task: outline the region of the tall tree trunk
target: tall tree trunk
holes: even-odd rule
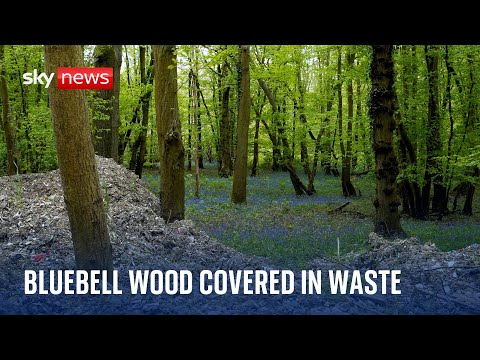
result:
[[[139,136],[140,142],[137,161],[135,167],[135,172],[140,178],[142,177],[143,167],[145,161],[145,157],[147,140],[147,134],[149,119],[149,111],[151,95],[151,90],[146,88],[148,87],[145,67],[146,61],[145,62],[146,51],[145,46],[140,46],[140,53],[142,54],[142,50],[143,48],[143,65],[142,62],[142,55],[140,60],[141,74],[141,82],[145,88],[145,96],[142,97],[142,126],[141,131]],[[153,54],[151,54],[150,69],[153,65]]]
[[[141,122],[142,118],[140,115],[140,110],[142,110],[142,106],[146,101],[150,101],[151,96],[152,92],[152,86],[147,85],[153,85],[153,80],[154,76],[153,65],[154,60],[153,57],[153,52],[150,60],[150,64],[146,73],[146,85],[147,83],[146,91],[142,92],[135,107],[134,106],[132,117],[130,121],[130,126],[122,137],[120,141],[118,153],[119,157],[119,162],[121,162],[126,148],[130,141],[130,137],[132,132],[132,128],[137,123]],[[134,157],[135,165],[138,158],[138,153],[140,146],[140,137],[137,137],[131,147],[132,157],[134,153],[135,155]],[[134,166],[130,168],[133,170],[136,167]]]
[[[330,127],[330,115],[327,115],[325,119],[324,123],[325,135],[325,139],[322,139],[321,145],[321,149],[323,156],[321,161],[321,165],[324,170],[325,175],[329,175],[333,174],[331,161],[332,161],[334,149],[331,143],[330,138],[331,134]],[[331,98],[327,100],[326,109],[327,114],[332,110],[334,99],[334,93]]]
[[[221,162],[221,166],[219,170],[220,177],[229,177],[231,174],[232,166],[230,149],[231,151],[230,138],[231,127],[230,120],[229,104],[230,92],[230,86],[226,86],[223,92],[222,97],[222,113],[220,125],[220,144]]]
[[[292,149],[291,158],[293,162],[295,159],[296,139],[296,126],[297,110],[298,110],[296,101],[293,98],[293,109],[292,128]]]
[[[198,158],[198,163],[199,169],[204,169],[203,156],[202,134],[202,127],[201,114],[199,110],[201,105],[199,93],[199,89],[198,70],[197,71],[195,77],[196,81],[195,86],[197,93],[197,102],[196,106],[197,110],[197,116],[196,118],[197,126]]]
[[[331,146],[330,112],[332,109],[335,96],[334,88],[330,77],[327,77],[325,81],[325,91],[327,94],[327,98],[326,111],[327,115],[324,121],[325,137],[321,141],[321,150],[323,154],[321,161],[321,165],[324,170],[325,175],[331,175],[332,173],[331,164],[332,154],[334,150]],[[326,54],[325,64],[325,68],[328,68],[330,64],[330,51]]]
[[[446,211],[447,207],[446,188],[443,175],[441,160],[438,160],[442,152],[442,142],[440,136],[440,125],[441,121],[438,106],[438,46],[425,46],[425,51],[429,89],[427,139],[426,143],[427,147],[426,167],[424,179],[425,184],[422,191],[422,197],[424,212],[428,215],[430,200],[430,190],[432,181],[434,190],[432,202],[432,211],[440,213],[441,217]]]
[[[113,88],[112,111],[112,118],[111,131],[112,135],[111,154],[113,160],[117,162],[119,161],[118,157],[119,139],[120,116],[119,109],[120,85],[120,71],[122,64],[122,45],[114,45],[115,60],[115,64],[113,68]]]
[[[286,133],[286,119],[287,115],[286,110],[286,100],[284,97],[282,104],[278,110],[278,114],[277,121],[276,125],[279,136],[282,154],[281,157],[283,159],[281,162],[281,171],[288,171],[284,159],[288,158],[294,165],[292,153],[290,146],[288,148],[284,146],[284,142],[282,138],[284,136],[288,140]]]
[[[192,119],[193,85],[193,71],[191,68],[188,75],[188,96],[189,102],[188,100],[187,123],[188,127],[187,144],[186,154],[187,158],[187,168],[190,172],[192,169],[192,123],[193,123]]]
[[[130,69],[129,56],[128,52],[127,45],[124,45],[125,51],[126,70],[127,78],[127,82],[129,88],[131,86],[130,73]]]
[[[69,219],[77,269],[87,270],[108,270],[111,276],[113,268],[112,251],[107,224],[107,219],[101,192],[90,128],[88,105],[84,91],[66,91],[58,90],[56,80],[48,88],[60,171],[65,203]],[[46,73],[56,72],[59,67],[80,67],[84,64],[80,45],[45,45],[45,55]]]
[[[142,170],[139,169],[143,167],[147,132],[150,101],[152,92],[152,87],[150,86],[153,82],[153,69],[154,63],[153,52],[152,54],[148,68],[145,75],[145,70],[146,58],[145,60],[146,51],[144,46],[140,46],[140,57],[139,61],[140,75],[140,83],[142,87],[142,91],[131,122],[132,125],[140,120],[139,114],[141,109],[141,127],[137,138],[131,146],[131,157],[129,167],[130,170],[135,170],[135,173],[141,177]],[[132,129],[128,129],[125,139],[125,146],[128,141]],[[142,147],[143,151],[143,156],[142,153]]]
[[[214,125],[213,119],[210,112],[205,100],[203,93],[201,90],[199,82],[197,80],[197,88],[199,96],[199,102],[198,107],[200,107],[200,98],[201,98],[203,105],[205,109],[212,134],[214,145],[216,150],[218,150],[218,139],[217,132]],[[206,155],[209,162],[210,163],[214,162],[213,161],[213,157],[212,148],[210,143],[208,143],[207,146]],[[200,168],[203,168],[203,156],[202,154],[200,158],[202,161],[199,162]],[[213,91],[213,94],[215,94],[215,91]],[[215,102],[215,99],[212,100]]]
[[[36,88],[35,101],[35,105],[38,105],[40,102],[42,95],[42,93],[43,85],[38,82]],[[42,71],[39,69],[42,69],[43,65],[41,58],[38,59],[37,69],[40,71]]]
[[[237,132],[237,143],[235,160],[233,177],[232,196],[231,198],[233,203],[242,203],[246,202],[247,167],[248,153],[248,133],[250,118],[250,72],[249,68],[250,58],[250,45],[240,45],[241,75],[239,97],[239,108]]]
[[[3,66],[4,54],[4,45],[0,45],[0,64],[1,68],[0,73],[0,95],[2,103],[2,124],[5,135],[7,155],[7,175],[14,175],[16,172],[16,167],[20,168],[18,159],[16,155],[16,146],[15,135],[12,124],[11,118],[9,101],[8,90],[6,79],[6,75],[5,66]]]
[[[259,146],[258,144],[259,138],[260,118],[257,116],[255,120],[255,130],[254,135],[253,158],[251,172],[250,176],[253,177],[257,176],[257,171],[259,152]]]
[[[470,89],[469,94],[468,110],[466,120],[465,133],[465,137],[470,148],[473,148],[476,140],[475,133],[478,120],[477,115],[477,101],[473,95],[473,91],[476,84],[473,67],[474,65],[474,56],[470,54],[466,56],[469,64]],[[475,189],[474,181],[466,181],[466,196],[464,206],[462,212],[464,215],[471,216],[473,215],[473,200]],[[480,174],[479,166],[475,165],[473,166],[469,166],[465,171],[465,175],[474,178],[478,178]]]
[[[196,52],[195,45],[192,45],[193,76],[193,89],[192,87],[193,97],[192,99],[193,103],[193,127],[197,136],[196,135],[195,142],[195,150],[194,154],[195,166],[195,198],[199,199],[200,195],[200,160],[199,156],[200,152],[200,145],[201,137],[199,131],[199,124],[198,107],[199,103],[198,98],[198,92],[197,87],[198,81],[197,77],[198,73],[197,65]]]
[[[422,203],[422,194],[421,189],[417,182],[413,181],[404,180],[404,184],[406,187],[407,194],[409,201],[409,206],[410,214],[413,218],[420,219],[425,219],[427,214],[424,213]],[[400,116],[398,112],[397,113],[398,120],[396,123],[396,129],[400,136],[400,147],[401,153],[405,153],[406,159],[409,161],[403,166],[408,166],[408,164],[416,164],[417,160],[416,151],[407,133]]]
[[[110,90],[98,90],[97,95],[99,99],[103,100],[99,110],[100,115],[94,120],[94,148],[96,153],[101,156],[109,158],[112,158],[112,134],[113,112],[113,92]],[[115,67],[116,63],[116,58],[113,45],[96,45],[94,52],[94,63],[95,67]]]
[[[355,142],[357,151],[352,154],[352,167],[355,169],[358,164],[358,157],[357,152],[359,152],[360,142],[363,144],[364,160],[366,157],[366,147],[367,145],[365,139],[365,133],[363,133],[362,140],[360,139],[360,135],[365,129],[362,118],[361,92],[361,83],[359,79],[356,82],[356,100],[357,98],[356,107],[356,116],[357,122],[356,120]],[[365,168],[369,169],[368,164]]]
[[[37,153],[35,143],[35,139],[30,135],[32,131],[32,125],[30,121],[28,121],[28,104],[27,100],[28,96],[28,86],[23,86],[22,73],[29,71],[28,70],[28,63],[25,59],[25,67],[22,72],[20,65],[17,60],[16,52],[15,50],[18,46],[10,45],[10,51],[11,57],[14,63],[17,74],[18,84],[19,88],[20,102],[21,107],[20,118],[17,117],[16,126],[20,131],[24,130],[24,135],[27,149],[23,155],[19,153],[19,157],[23,159],[22,164],[24,168],[23,170],[28,171],[37,172],[38,168]]]
[[[129,170],[136,170],[138,164],[140,149],[142,144],[144,128],[144,124],[145,120],[148,125],[148,118],[143,117],[143,110],[142,112],[142,121],[141,123],[142,127],[140,130],[138,137],[134,143],[131,149],[131,157],[129,165]],[[145,85],[146,79],[145,73],[146,53],[146,49],[144,45],[140,45],[139,58],[140,76],[140,80],[141,92],[146,91]],[[139,105],[144,111],[143,105],[145,104],[143,102]],[[140,167],[141,168],[143,167],[143,163]]]
[[[281,151],[280,149],[278,137],[276,133],[276,129],[274,125],[272,131],[272,135],[270,138],[272,142],[272,163],[271,170],[275,172],[281,170],[280,162],[281,156]]]
[[[342,95],[341,64],[342,60],[341,47],[338,48],[337,67],[337,100],[338,107],[337,109],[338,113],[337,117],[338,121],[338,134],[341,153],[342,167],[341,179],[342,191],[343,195],[347,197],[350,196],[355,195],[355,189],[351,183],[350,176],[350,165],[351,161],[345,148],[345,144],[343,134],[343,99]],[[350,114],[350,106],[349,108],[349,116]],[[351,98],[349,96],[348,100]],[[353,104],[352,109],[353,111]],[[348,139],[348,132],[347,137]]]
[[[374,231],[384,236],[392,237],[405,235],[400,223],[398,192],[396,182],[398,167],[393,144],[393,133],[395,129],[395,122],[393,118],[394,108],[394,94],[393,89],[394,77],[392,51],[392,45],[374,45],[370,70],[372,85],[370,99],[370,114],[373,124],[374,139],[373,146],[376,164],[375,170],[376,178],[376,196],[374,203],[376,211],[374,221]]]
[[[217,119],[216,123],[218,131],[217,142],[217,147],[216,151],[218,167],[219,175],[221,176],[220,170],[222,166],[222,158],[223,154],[222,147],[221,126],[222,122],[224,105],[223,103],[224,99],[223,91],[227,88],[223,89],[222,72],[222,66],[218,63],[216,72],[217,76],[217,99],[218,105],[213,108],[217,109],[216,114],[216,119]],[[212,86],[212,91],[215,95],[215,88],[216,87]],[[226,68],[225,63],[223,66]]]
[[[351,181],[351,173],[352,151],[352,139],[353,117],[353,82],[351,76],[348,81],[347,88],[348,121],[347,124],[347,134],[346,149],[345,154],[342,159],[342,188],[344,196],[356,196],[356,191]],[[351,72],[353,65],[355,57],[354,53],[347,53],[347,71]]]
[[[160,160],[160,190],[161,216],[166,222],[184,219],[184,213],[185,183],[184,176],[184,159],[185,153],[182,138],[181,125],[179,114],[177,92],[177,64],[175,50],[175,46],[171,45],[153,45],[155,72],[155,98],[158,141]]]
[[[259,131],[261,119],[262,114],[266,98],[266,95],[264,94],[263,100],[260,104],[260,106],[258,110],[254,105],[253,107],[256,115],[255,122],[254,145],[253,152],[253,156],[252,167],[250,176],[254,177],[257,176],[257,170],[259,154],[259,143],[258,145],[259,137]],[[260,97],[260,94],[258,94],[258,97]]]
[[[305,112],[305,88],[302,81],[301,74],[300,62],[298,62],[296,71],[298,88],[299,89],[298,106],[299,119],[302,124],[302,128],[300,136],[300,148],[301,162],[306,176],[308,180],[307,185],[308,191],[312,194],[316,192],[314,185],[314,177],[310,168],[307,143],[307,135],[308,131],[307,126],[307,120]]]
[[[396,131],[399,135],[400,161],[399,168],[405,171],[410,167],[415,167],[417,163],[417,152],[414,145],[409,136],[399,108],[399,102],[394,89],[394,101],[395,109],[394,118],[396,122]],[[400,185],[402,193],[402,212],[408,214],[414,218],[419,219],[425,219],[427,215],[423,212],[422,201],[422,194],[421,189],[417,181],[409,179],[409,176],[405,176]],[[402,68],[402,82],[404,98],[403,106],[405,114],[410,115],[410,110],[409,103],[414,100],[415,90],[413,86],[411,93],[409,85],[412,76],[415,80],[417,76],[416,68],[408,63]],[[403,53],[406,53],[406,48],[402,48]]]
[[[449,49],[448,45],[445,45],[445,53],[444,57],[447,70],[447,80],[445,100],[447,103],[448,108],[449,126],[449,136],[447,146],[447,166],[446,173],[449,178],[448,173],[449,175],[452,171],[453,166],[450,165],[452,156],[452,143],[454,135],[454,122],[452,104],[452,98],[451,94],[452,86],[451,80],[454,72],[453,68],[450,63],[449,56]],[[448,198],[450,193],[452,181],[448,181],[447,189],[447,193],[446,197]],[[459,92],[462,92],[461,88],[458,88]]]

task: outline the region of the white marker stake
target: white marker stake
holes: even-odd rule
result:
[[[340,255],[340,241],[338,237],[337,238],[337,252],[339,258]]]

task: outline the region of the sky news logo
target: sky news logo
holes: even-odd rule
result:
[[[113,68],[100,67],[98,68],[72,68],[62,67],[57,69],[57,83],[58,89],[65,90],[113,90]],[[23,73],[23,84],[26,85],[37,84],[44,85],[45,89],[49,87],[56,73],[49,74],[41,72],[40,74],[36,68],[32,72]]]

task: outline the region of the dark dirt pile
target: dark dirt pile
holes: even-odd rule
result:
[[[58,171],[0,178],[0,314],[364,314],[405,313],[480,313],[480,248],[477,244],[458,251],[442,253],[433,246],[418,245],[414,239],[386,241],[373,234],[368,238],[373,250],[365,254],[354,254],[337,259],[319,259],[312,262],[311,269],[321,269],[324,276],[328,269],[402,269],[401,295],[332,295],[324,293],[315,295],[302,295],[299,290],[290,295],[202,295],[198,290],[198,272],[205,269],[266,269],[274,269],[267,259],[245,255],[223,245],[195,227],[191,221],[185,220],[166,225],[159,215],[159,201],[134,174],[109,159],[96,157],[108,218],[115,268],[120,275],[120,287],[127,290],[128,273],[129,269],[174,270],[189,269],[193,274],[193,292],[187,295],[133,295],[126,291],[121,295],[24,295],[24,270],[75,269],[75,264],[67,215]],[[301,289],[298,273],[295,289]]]

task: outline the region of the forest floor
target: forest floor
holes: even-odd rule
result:
[[[317,173],[315,184],[316,194],[309,196],[296,196],[287,172],[274,172],[260,168],[257,177],[248,177],[247,182],[247,205],[233,205],[230,200],[232,185],[232,178],[220,178],[217,173],[216,163],[205,163],[205,168],[200,171],[200,198],[194,196],[195,180],[192,170],[186,174],[186,218],[193,220],[196,226],[224,244],[247,254],[267,257],[277,265],[297,269],[303,269],[314,259],[319,256],[338,256],[337,240],[340,245],[340,255],[368,250],[365,242],[373,228],[372,220],[374,213],[373,201],[375,189],[375,181],[373,173],[360,176],[352,176],[352,181],[360,196],[345,198],[341,192],[340,178]],[[475,195],[473,207],[474,215],[470,217],[461,215],[458,210],[443,217],[439,222],[436,216],[424,221],[418,220],[402,215],[401,225],[408,235],[416,238],[422,244],[435,244],[438,249],[444,251],[459,249],[475,243],[480,243],[480,195]],[[151,191],[158,194],[159,188],[158,170],[145,169],[143,180]],[[297,174],[305,181],[303,173],[300,169]],[[463,206],[464,197],[460,197],[458,203]],[[340,210],[336,210],[347,202],[348,204]]]
[[[192,175],[187,176],[187,220],[167,224],[159,217],[159,198],[147,188],[144,181],[111,160],[97,157],[100,179],[107,211],[115,268],[119,270],[121,288],[127,288],[128,269],[189,270],[193,272],[193,293],[186,295],[133,295],[126,292],[122,295],[24,295],[24,270],[75,269],[75,264],[69,227],[58,171],[0,178],[0,313],[7,314],[453,314],[480,314],[480,250],[478,230],[474,222],[466,222],[467,230],[459,230],[457,250],[443,251],[433,237],[386,240],[372,233],[366,201],[360,198],[339,212],[330,212],[347,200],[317,183],[318,194],[313,197],[292,197],[288,176],[280,180],[281,194],[270,182],[274,175],[249,180],[249,204],[237,206],[229,205],[229,190],[224,187],[232,180],[212,181],[212,191],[220,196],[208,195],[208,179],[202,178],[202,198],[192,198]],[[298,292],[288,295],[203,295],[198,290],[197,274],[204,269],[216,270],[264,269],[291,269],[298,273],[300,269],[321,269],[325,277],[328,269],[402,269],[401,295],[333,295],[329,294],[303,295]],[[454,241],[447,235],[438,234],[441,223],[430,225],[433,230],[423,230],[421,224],[409,227],[408,219],[403,221],[404,228],[413,236],[416,232],[431,231],[433,235]],[[151,174],[144,179],[152,187],[156,182]],[[340,255],[336,253],[337,237],[340,241]],[[296,289],[300,289],[299,276],[295,276]],[[362,197],[367,198],[369,190],[365,186]],[[261,212],[251,211],[251,206]],[[268,198],[269,190],[274,199]]]

